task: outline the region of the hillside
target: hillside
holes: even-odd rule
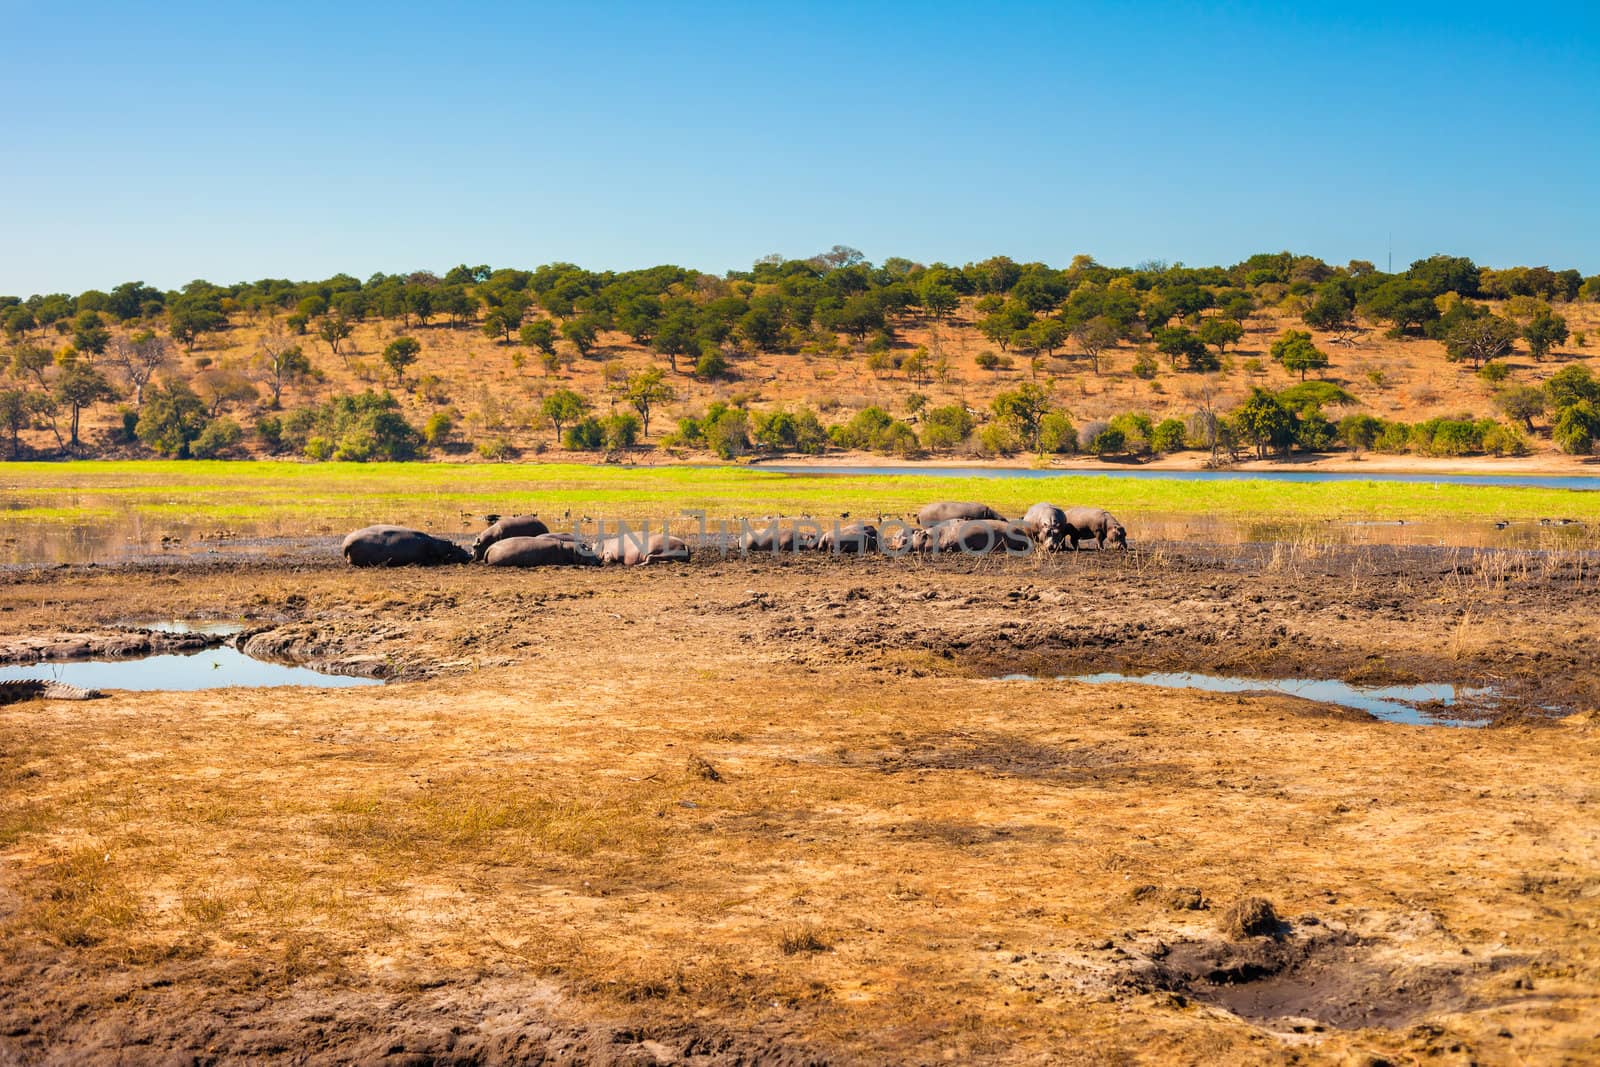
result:
[[[1499,360],[1505,379],[1489,382],[1468,361],[1450,362],[1447,338],[1391,335],[1390,324],[1355,309],[1339,330],[1310,328],[1304,320],[1322,288],[1265,281],[1236,286],[1186,284],[1206,305],[1150,327],[1163,290],[1133,291],[1145,308],[1107,339],[1097,370],[1084,349],[1089,332],[1070,315],[1078,291],[1116,292],[1117,277],[1081,282],[1057,302],[1052,295],[1009,337],[993,325],[1004,314],[1022,315],[1026,274],[1002,292],[957,294],[947,307],[894,305],[890,284],[874,288],[886,309],[879,327],[864,330],[838,319],[785,327],[763,347],[748,342],[747,318],[714,341],[702,335],[676,356],[662,340],[676,301],[712,317],[719,304],[758,309],[763,297],[784,300],[785,282],[697,275],[643,298],[667,309],[651,329],[623,330],[630,305],[587,310],[607,289],[564,306],[560,293],[542,292],[519,308],[520,320],[494,338],[495,295],[487,282],[458,287],[471,306],[421,316],[404,307],[341,317],[325,299],[219,296],[212,328],[188,336],[176,293],[124,320],[91,308],[8,331],[12,366],[0,389],[41,398],[58,385],[87,314],[100,319],[103,352],[79,351],[76,358],[104,373],[114,394],[83,409],[80,454],[136,454],[144,448],[124,435],[134,393],[115,357],[142,333],[154,334],[167,357],[154,379],[186,381],[205,404],[202,420],[221,417],[240,425],[243,437],[224,454],[263,456],[275,451],[253,428],[273,411],[263,353],[296,345],[309,362],[310,374],[285,377],[277,416],[367,389],[391,392],[405,421],[420,430],[443,414],[451,426],[424,447],[424,455],[530,457],[562,447],[540,407],[549,393],[566,388],[584,397],[596,415],[634,410],[622,394],[628,376],[659,366],[675,398],[654,406],[639,449],[658,448],[683,417],[700,417],[716,402],[752,412],[808,408],[830,427],[877,406],[921,435],[929,410],[955,405],[993,422],[995,397],[1035,384],[1079,431],[1128,412],[1188,422],[1198,409],[1235,410],[1259,387],[1277,393],[1303,378],[1271,357],[1272,344],[1290,330],[1305,330],[1328,363],[1302,376],[1339,385],[1354,399],[1321,412],[1331,424],[1354,412],[1406,423],[1465,416],[1506,420],[1494,397],[1511,386],[1541,386],[1556,372],[1600,354],[1600,302],[1477,294],[1468,306],[1513,326],[1551,308],[1565,321],[1567,338],[1539,360],[1519,338]],[[1225,316],[1239,322],[1243,333],[1220,353],[1216,370],[1198,371],[1158,350],[1158,339]],[[979,432],[958,442],[893,438],[882,450],[901,454],[970,456],[1036,450],[1025,434],[986,438]],[[67,412],[58,401],[52,431],[48,411],[32,410],[17,437],[26,455],[58,455],[57,432],[66,435]],[[415,339],[421,348],[400,379],[383,360],[385,348],[402,336]],[[1532,453],[1555,453],[1548,415],[1535,418],[1525,448]],[[538,345],[517,340],[541,321],[555,338],[547,361]],[[350,332],[336,346],[318,336],[320,325],[337,316]],[[727,366],[719,375],[695,374],[694,364],[711,351]],[[18,352],[50,351],[56,365],[23,367]],[[593,328],[581,347],[561,334],[577,320]],[[703,443],[678,441],[678,455],[705,455]],[[1452,292],[1431,301],[1447,311],[1460,302]],[[425,274],[407,286],[448,286]],[[1053,336],[1034,336],[1049,322],[1062,323]],[[1218,307],[1244,295],[1252,307]],[[278,454],[303,452],[289,443]]]

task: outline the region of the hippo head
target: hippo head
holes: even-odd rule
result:
[[[1121,547],[1125,552],[1128,548],[1126,531],[1122,524],[1114,521],[1108,526],[1107,537],[1108,541]]]
[[[449,540],[441,538],[434,538],[432,546],[432,557],[436,563],[461,564],[470,562],[475,558],[476,546],[473,553]]]
[[[488,549],[493,542],[490,540],[486,540],[485,533],[480,533],[473,541],[471,547],[471,559],[476,562],[482,562]]]

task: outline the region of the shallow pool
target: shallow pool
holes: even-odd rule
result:
[[[382,685],[377,679],[328,674],[302,666],[292,666],[255,659],[231,647],[221,646],[191,653],[155,655],[141,658],[43,662],[31,664],[0,666],[0,681],[23,679],[50,679],[85,688],[135,690],[198,690],[218,688],[296,686],[343,688]]]

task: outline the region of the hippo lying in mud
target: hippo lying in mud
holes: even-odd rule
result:
[[[1042,548],[1052,551],[1057,551],[1065,547],[1067,536],[1066,512],[1057,506],[1041,502],[1030,507],[1023,517],[1022,524],[1029,536]]]
[[[837,525],[825,531],[818,540],[817,546],[819,550],[835,554],[863,554],[876,551],[879,546],[878,530],[874,525],[860,520],[841,525]]]
[[[658,533],[648,537],[629,535],[620,535],[602,540],[595,546],[602,563],[630,566],[644,565],[655,562],[690,561],[691,551],[686,541],[674,536]]]
[[[578,566],[599,566],[601,558],[584,543],[570,534],[548,534],[507,537],[496,541],[488,547],[483,558],[489,566],[502,567]]]
[[[970,554],[984,554],[1001,551],[1015,555],[1024,554],[1033,550],[1034,544],[1021,523],[998,520],[985,519],[954,521],[943,523],[927,531],[933,541],[931,549],[940,553],[963,552]]]
[[[925,528],[958,519],[975,520],[994,520],[1005,521],[1005,517],[986,505],[973,502],[937,502],[924,506],[917,514],[917,524]]]
[[[341,549],[344,558],[354,566],[400,566],[413,565],[428,566],[469,562],[472,558],[467,550],[451,541],[408,528],[386,525],[373,525],[354,531],[344,539]]]
[[[777,523],[764,526],[751,528],[739,539],[738,546],[742,553],[767,552],[783,554],[812,550],[818,547],[820,534],[816,528],[806,529],[803,523],[785,528],[776,528]]]
[[[1107,540],[1127,550],[1127,533],[1122,524],[1103,508],[1076,507],[1065,511],[1065,534],[1073,550],[1078,550],[1078,541],[1094,539],[1101,550],[1105,549]]]
[[[473,559],[479,561],[483,560],[488,549],[497,542],[507,538],[522,537],[532,538],[549,533],[548,526],[534,515],[523,515],[500,519],[478,534],[473,543],[471,549]]]

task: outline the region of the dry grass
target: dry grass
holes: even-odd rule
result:
[[[1509,1062],[1506,1027],[1532,1062],[1591,1053],[1600,945],[1593,931],[1596,731],[1583,724],[1481,731],[1403,728],[1306,713],[1297,701],[1053,683],[993,683],[914,648],[848,656],[820,639],[770,636],[797,623],[917,633],[930,647],[953,603],[991,620],[1026,611],[1041,619],[1133,610],[1158,623],[1179,603],[1203,611],[1199,580],[1118,558],[1054,573],[837,568],[762,572],[779,608],[740,610],[753,574],[745,565],[640,575],[345,574],[198,573],[167,587],[132,573],[0,585],[7,627],[114,615],[134,596],[180,615],[234,600],[252,585],[277,601],[294,594],[329,627],[405,626],[408,656],[456,660],[463,640],[495,666],[379,690],[122,694],[96,703],[0,707],[1,893],[5,955],[20,962],[42,953],[104,1013],[121,1011],[97,983],[125,969],[169,983],[194,1011],[232,990],[338,989],[369,998],[377,1020],[395,989],[464,985],[490,974],[555,984],[571,1016],[698,1021],[744,1033],[777,1027],[835,1053],[885,1061],[1041,1061],[1080,1051],[1089,1061],[1289,1061],[1338,1057],[1359,1045],[1401,1059],[1456,1042],[1482,1062]],[[1503,960],[1475,986],[1488,1008],[1429,1020],[1429,1029],[1275,1036],[1225,1014],[1118,990],[1096,945],[1209,935],[1216,918],[1165,903],[1191,887],[1206,901],[1268,896],[1282,915],[1344,924],[1404,959]],[[1443,659],[1456,647],[1456,618],[1336,623],[1326,611],[1301,618],[1323,642],[1362,641],[1392,654],[1398,634]],[[1268,595],[1339,596],[1349,581],[1288,558],[1281,574],[1230,580]],[[1473,622],[1555,650],[1560,628],[1524,603],[1474,608]],[[988,590],[1026,586],[1055,600],[989,602]],[[560,590],[573,595],[511,618],[518,598]],[[1425,597],[1451,595],[1443,579],[1420,574]],[[1535,893],[1518,880],[1528,870],[1556,880]],[[909,582],[944,599],[901,603]],[[1509,990],[1513,977],[1536,983],[1539,1000]],[[418,617],[446,591],[459,606]],[[993,635],[993,623],[949,625]]]

